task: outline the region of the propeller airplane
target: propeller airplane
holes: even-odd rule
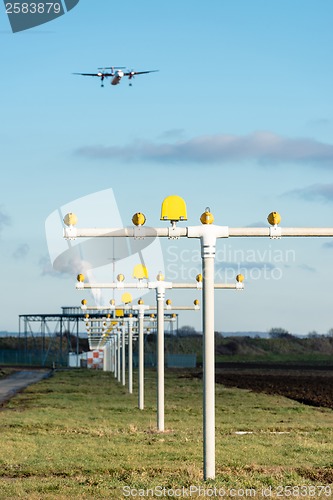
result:
[[[101,81],[101,87],[104,87],[104,80],[108,78],[112,78],[111,85],[118,85],[123,77],[127,77],[130,81],[129,85],[132,86],[131,80],[137,75],[146,74],[159,71],[160,70],[138,71],[129,70],[123,71],[125,67],[106,67],[104,68],[98,68],[98,73],[72,73],[76,75],[87,76],[99,77]]]

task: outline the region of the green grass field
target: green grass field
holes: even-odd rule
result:
[[[166,488],[171,493],[182,493],[177,488],[206,488],[209,495],[215,487],[226,492],[225,497],[236,497],[229,492],[239,491],[237,498],[250,496],[259,498],[264,487],[268,496],[280,498],[333,498],[333,410],[306,406],[284,398],[216,386],[216,460],[217,476],[215,481],[204,482],[202,468],[202,385],[199,379],[184,376],[185,371],[166,371],[165,417],[166,433],[156,433],[156,372],[147,370],[145,376],[145,411],[138,410],[136,385],[132,396],[115,380],[112,374],[99,371],[73,370],[56,372],[54,376],[30,387],[7,403],[1,412],[0,483],[0,498],[53,499],[119,499],[129,497],[129,487],[137,497],[143,497],[143,489]],[[330,485],[332,490],[321,488]]]

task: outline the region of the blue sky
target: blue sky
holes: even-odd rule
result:
[[[163,3],[150,0],[114,2],[107,0],[82,0],[70,13],[42,26],[13,35],[2,3],[0,7],[1,120],[0,139],[2,182],[0,206],[0,228],[2,289],[0,330],[17,330],[19,314],[59,312],[61,306],[76,305],[82,297],[75,289],[75,275],[51,272],[44,222],[53,211],[85,196],[112,189],[122,221],[127,225],[135,211],[144,211],[149,225],[161,225],[159,218],[161,201],[169,194],[178,194],[187,201],[188,225],[196,225],[206,206],[210,207],[218,224],[236,227],[267,224],[266,217],[273,210],[281,212],[283,226],[332,226],[333,178],[333,75],[331,59],[333,6],[331,0],[211,0],[207,2],[171,0]],[[273,327],[284,327],[293,333],[326,332],[333,327],[331,282],[333,277],[333,242],[328,239],[230,239],[218,242],[217,279],[230,278],[233,271],[242,270],[246,276],[246,289],[243,293],[216,292],[216,329],[222,331],[267,330]],[[200,266],[198,241],[162,242],[166,278],[188,280]],[[138,70],[160,69],[158,73],[136,77],[131,88],[125,78],[118,87],[101,87],[98,79],[76,76],[72,72],[94,72],[98,67],[119,65]],[[191,292],[175,292],[172,296],[174,303],[186,305],[192,300]],[[200,316],[187,313],[179,321],[200,328]],[[80,226],[87,225],[78,212]],[[99,220],[107,220],[107,212]]]

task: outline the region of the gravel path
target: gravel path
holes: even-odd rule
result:
[[[0,404],[8,400],[12,397],[18,392],[30,385],[38,382],[50,376],[51,372],[50,370],[23,370],[15,373],[7,377],[0,379]]]

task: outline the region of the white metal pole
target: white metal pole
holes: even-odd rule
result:
[[[118,359],[117,350],[117,337],[115,334],[113,339],[114,347],[114,377],[117,378],[118,378],[118,366],[117,357]]]
[[[128,322],[128,389],[130,394],[134,393],[133,392],[133,333],[132,335],[133,320],[131,317]]]
[[[126,352],[125,333],[125,324],[123,323],[121,327],[122,342],[122,385],[125,386],[126,380]]]
[[[144,309],[140,307],[139,310],[139,341],[138,339],[139,344],[138,349],[139,347],[139,353],[138,372],[139,370],[138,379],[138,406],[140,410],[144,410]]]
[[[211,246],[206,246],[202,239],[203,292],[203,389],[203,444],[204,466],[204,479],[215,479],[215,349],[214,326],[214,269],[215,247]]]
[[[115,373],[113,372],[115,371],[114,356],[114,337],[115,336],[111,337],[110,342],[111,360],[111,372]]]
[[[110,345],[111,344],[107,343],[104,348],[103,366],[103,370],[106,371],[111,371],[111,358],[111,352]]]
[[[165,289],[162,281],[161,286],[157,286],[156,290],[157,310],[157,427],[158,431],[163,432],[164,430],[164,307]]]
[[[64,228],[63,234],[66,239],[73,239],[83,237],[136,237],[136,233],[137,228],[127,227],[129,228],[77,228],[72,226]],[[271,228],[267,227],[239,228],[232,228],[225,226],[215,226],[216,230],[216,237],[264,237],[271,236]],[[280,236],[307,237],[333,237],[333,228],[321,227],[279,227],[281,230]],[[158,228],[142,227],[140,237],[170,237],[170,232],[169,228]],[[201,237],[199,236],[192,236],[192,228],[196,233],[199,226],[190,226],[186,228],[177,227],[172,232],[172,237]],[[218,233],[221,228],[221,235]]]
[[[121,380],[121,351],[120,336],[120,332],[118,328],[117,335],[117,361],[118,367],[117,372],[118,377],[117,379],[119,383]]]

